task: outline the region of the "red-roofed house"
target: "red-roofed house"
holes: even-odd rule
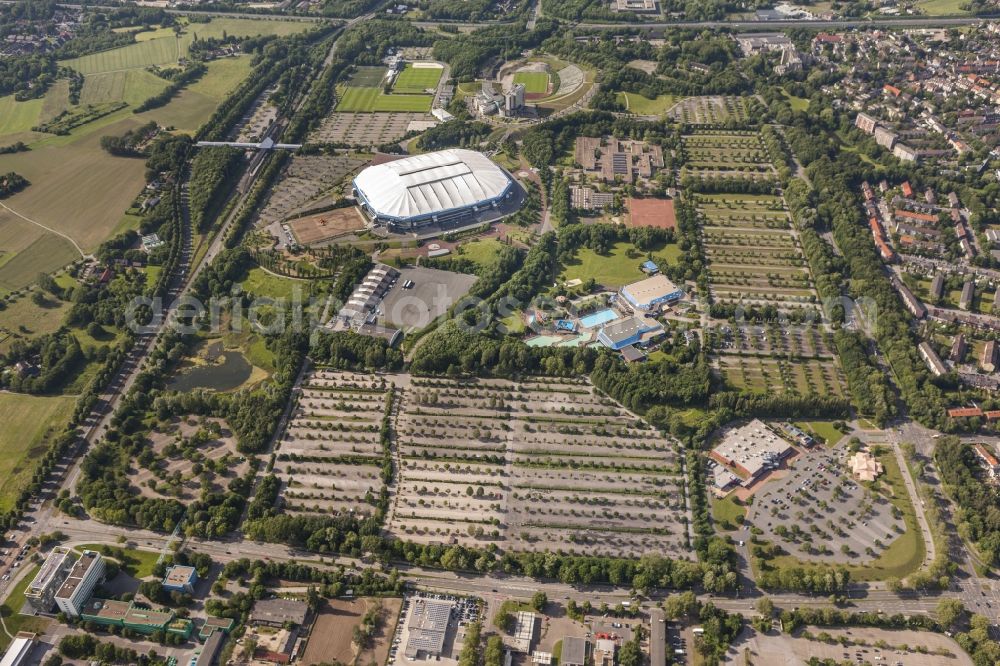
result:
[[[983,411],[977,407],[969,407],[965,408],[954,408],[948,410],[948,416],[952,418],[959,418],[980,417],[984,415]]]
[[[982,444],[978,443],[974,445],[974,450],[987,470],[991,478],[996,478],[1000,469],[1000,461]]]
[[[904,196],[908,198],[912,198],[913,194],[913,189],[908,181],[904,181],[901,186],[902,192]]]

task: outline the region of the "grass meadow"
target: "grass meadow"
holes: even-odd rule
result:
[[[48,447],[50,438],[57,434],[69,419],[75,404],[75,397],[68,396],[44,397],[0,392],[0,423],[5,424],[0,430],[0,451],[4,452],[0,460],[0,510],[7,511],[12,507],[20,491],[30,479],[35,467],[35,462]]]

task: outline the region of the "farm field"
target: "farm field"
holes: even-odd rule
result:
[[[159,93],[167,87],[168,82],[147,71],[140,70],[122,70],[85,76],[84,83],[80,96],[80,104],[98,104],[119,101],[123,101],[133,106],[138,105],[146,99]]]
[[[11,343],[20,338],[33,338],[56,331],[62,324],[64,317],[70,305],[50,295],[47,296],[47,306],[39,307],[26,295],[12,301],[8,301],[5,308],[0,311],[0,354],[9,351]]]
[[[547,92],[550,78],[546,72],[515,72],[513,80],[515,84],[519,83],[524,85],[526,94],[543,94]]]
[[[588,248],[581,248],[577,253],[574,262],[563,266],[558,279],[559,283],[575,279],[586,280],[592,277],[599,284],[612,289],[643,279],[646,275],[638,268],[646,259],[646,252],[641,251],[630,243],[620,242],[615,244],[607,255],[600,255]],[[665,245],[652,252],[654,259],[669,264],[676,262],[678,254],[676,245]]]
[[[195,39],[222,38],[225,33],[231,36],[288,35],[305,30],[309,25],[301,22],[230,18],[213,18],[210,22],[202,24],[191,24],[186,26],[180,36],[176,36],[171,28],[141,32],[136,35],[137,43],[60,62],[86,75],[92,74],[175,64],[179,59],[188,55],[190,45]]]
[[[15,101],[15,95],[0,96],[0,137],[22,133],[30,132],[32,127],[37,124],[44,103],[42,98],[21,102]]]
[[[653,99],[648,98],[640,94],[625,92],[621,92],[617,94],[619,100],[625,107],[626,111],[640,115],[660,115],[665,113],[683,98],[673,95],[661,95]]]
[[[9,393],[1,393],[0,398],[0,422],[3,426],[0,430],[0,450],[4,454],[0,464],[0,510],[5,511],[10,509],[24,485],[29,481],[34,469],[34,461],[43,454],[50,442],[50,438],[57,434],[69,419],[75,404],[75,398],[67,396],[55,397],[43,397]]]
[[[657,552],[673,557],[688,553],[683,488],[675,444],[623,410],[614,401],[597,396],[586,381],[543,377],[517,383],[501,380],[460,381],[411,378],[396,422],[397,454],[401,462],[398,478],[392,489],[389,530],[400,538],[423,543],[458,543],[481,546],[493,542],[513,550],[555,550],[596,555],[630,555]]]
[[[0,256],[4,259],[0,268],[0,294],[8,293],[22,288],[35,282],[40,272],[51,272],[61,268],[80,256],[75,249],[66,239],[23,222],[4,209],[0,209]],[[7,245],[4,241],[20,229],[25,235],[15,239],[11,245]]]
[[[344,512],[370,516],[383,489],[382,470],[385,454],[380,433],[382,419],[392,398],[394,388],[386,379],[353,373],[343,373],[319,368],[310,373],[304,382],[293,415],[278,445],[274,472],[282,481],[285,512],[298,514],[333,515]]]
[[[416,66],[412,63],[407,63],[403,71],[398,74],[393,84],[393,91],[405,94],[419,94],[424,93],[429,89],[435,89],[438,84],[443,73],[443,68],[439,66]]]
[[[749,118],[749,98],[732,96],[699,96],[686,98],[670,110],[669,114],[672,119],[694,125],[715,125],[730,121],[743,122]]]
[[[35,144],[30,152],[10,155],[0,155],[0,172],[15,170],[31,181],[31,186],[4,201],[6,205],[25,216],[65,233],[75,240],[85,251],[93,249],[107,238],[144,184],[144,168],[142,160],[112,156],[99,147],[102,134],[120,134],[139,125],[138,119],[127,117],[105,126],[99,121],[79,129],[68,137],[54,137]],[[42,270],[52,270],[51,261],[43,267],[35,266],[32,277]],[[0,239],[0,251],[8,249]],[[103,193],[100,197],[91,196],[95,192]],[[0,281],[5,278],[0,270]]]
[[[921,12],[929,16],[951,16],[968,15],[967,3],[962,0],[919,0],[916,4],[916,8]]]

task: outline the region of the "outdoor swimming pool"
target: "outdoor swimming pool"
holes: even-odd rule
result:
[[[619,318],[618,314],[612,309],[608,308],[591,314],[581,318],[579,323],[585,328],[594,328]]]

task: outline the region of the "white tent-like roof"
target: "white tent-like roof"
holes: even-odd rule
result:
[[[375,214],[396,219],[412,218],[457,209],[469,207],[501,197],[511,183],[510,177],[487,157],[479,152],[462,149],[452,149],[419,155],[365,168],[355,179],[354,184]]]

